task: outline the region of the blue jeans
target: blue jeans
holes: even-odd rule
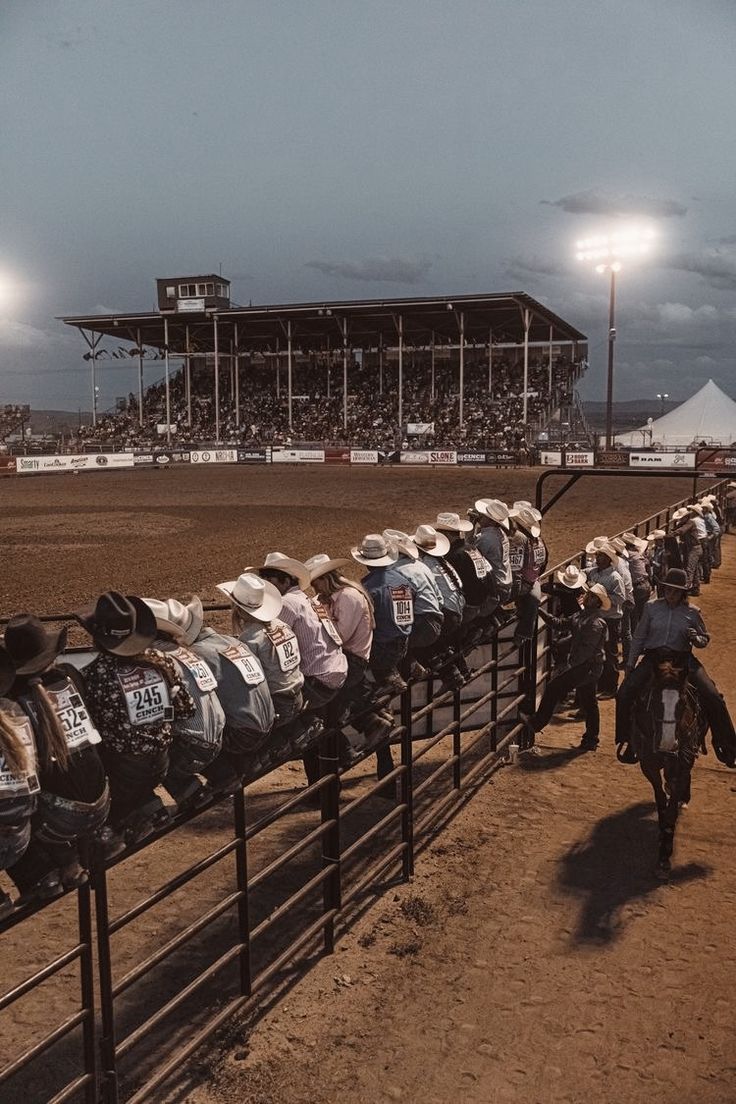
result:
[[[31,837],[30,815],[25,819],[14,825],[6,825],[0,824],[0,870],[6,870],[17,862],[23,855],[28,848]]]
[[[537,580],[529,590],[519,594],[516,599],[517,617],[517,624],[515,635],[524,639],[531,639],[535,630],[539,605],[542,597],[540,584]]]

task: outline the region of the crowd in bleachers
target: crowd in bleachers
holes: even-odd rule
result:
[[[393,360],[380,371],[373,357],[369,363],[351,362],[348,368],[347,430],[344,425],[342,363],[321,358],[297,362],[292,381],[292,424],[289,428],[286,370],[282,362],[278,370],[273,358],[240,365],[237,425],[235,388],[229,364],[222,362],[220,370],[220,441],[248,446],[286,445],[300,441],[321,441],[330,444],[389,449],[399,447],[405,438],[408,447],[509,449],[522,446],[526,435],[523,423],[523,369],[499,354],[493,364],[492,387],[489,393],[487,361],[469,356],[465,368],[463,424],[460,428],[458,366],[439,360],[433,388],[427,359],[406,355],[403,371],[403,426],[398,425],[398,372]],[[95,426],[81,427],[80,444],[110,445],[121,448],[152,444],[161,439],[156,427],[166,424],[165,384],[161,381],[145,389],[143,427],[139,423],[138,397],[130,394],[126,409],[101,416]],[[191,425],[189,419],[184,369],[173,372],[170,378],[170,409],[175,441],[186,444],[215,439],[214,368],[195,358],[191,363]],[[572,364],[563,356],[553,363],[551,394],[549,388],[549,367],[546,358],[534,356],[529,367],[528,420],[532,425],[545,419],[570,393]],[[429,432],[404,438],[406,423],[421,423],[434,427]]]
[[[5,404],[0,407],[0,445],[5,442],[8,437],[21,432],[24,426],[28,424],[30,413],[30,409],[27,405],[9,404]]]

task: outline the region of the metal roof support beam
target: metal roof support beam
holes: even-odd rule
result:
[[[167,444],[171,444],[171,423],[170,400],[169,361],[169,345],[168,318],[164,316],[164,349],[165,371],[165,393],[166,415],[166,436]]]
[[[459,414],[459,427],[462,432],[464,425],[464,363],[465,341],[465,314],[461,311],[459,314]]]
[[[348,342],[347,338],[348,332],[348,325],[347,318],[344,317],[341,326],[343,350],[343,427],[346,434],[348,427]]]
[[[431,394],[430,392],[431,401],[435,401],[435,334],[432,330],[431,337]]]
[[[398,336],[398,426],[403,438],[403,351],[404,347],[403,342],[403,317],[400,313],[394,320]]]
[[[138,381],[139,425],[142,429],[144,422],[144,410],[143,365],[143,349],[141,343],[141,338],[140,327],[137,331],[138,370]]]
[[[215,414],[215,442],[219,445],[220,437],[220,414],[219,391],[219,342],[218,319],[217,314],[213,312],[213,332],[214,354],[214,392]]]
[[[549,349],[548,372],[548,393],[551,397],[553,388],[553,337],[554,329],[552,325],[549,326]]]
[[[293,359],[292,336],[292,321],[289,319],[286,326],[287,346],[287,389],[288,411],[288,424],[290,433],[293,425]]]
[[[493,330],[491,327],[489,330],[488,355],[488,379],[487,392],[490,397],[492,394],[493,358]]]
[[[528,394],[529,372],[529,333],[533,317],[532,312],[528,307],[520,307],[523,323],[524,333],[523,356],[523,423],[525,427],[528,425]]]
[[[383,335],[379,333],[378,348],[378,358],[379,380],[379,395],[383,395],[384,378],[383,377]]]
[[[240,430],[240,357],[239,334],[238,323],[234,322],[235,368],[235,411],[236,429]]]
[[[79,326],[79,331],[88,346],[91,365],[92,412],[92,425],[96,427],[97,421],[97,398],[96,369],[97,349],[103,337],[102,333],[91,338],[87,336],[83,329]]]

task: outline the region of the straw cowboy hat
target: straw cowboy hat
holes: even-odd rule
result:
[[[619,556],[616,548],[606,538],[599,541],[599,543],[595,542],[592,551],[593,555],[600,553],[605,555],[611,560],[612,566],[616,567],[618,564]]]
[[[345,558],[338,558],[334,559],[325,554],[321,553],[308,558],[303,565],[310,571],[310,582],[329,573],[338,570],[347,565],[350,561]]]
[[[226,595],[235,606],[256,620],[268,622],[279,616],[284,598],[273,584],[253,573],[246,572],[240,575],[238,579],[217,584],[217,589]]]
[[[509,515],[518,525],[531,534],[533,538],[539,537],[541,532],[541,528],[540,524],[541,516],[538,511],[531,507],[521,504],[515,504]]]
[[[670,568],[664,578],[661,585],[675,589],[686,591],[688,590],[687,572],[682,569],[675,568]]]
[[[407,534],[402,531],[390,528],[383,530],[383,538],[391,545],[396,547],[398,551],[414,560],[418,560],[419,554],[418,549],[412,538]]]
[[[626,545],[637,550],[637,551],[642,552],[646,549],[647,545],[646,541],[630,531],[622,533],[621,539],[624,543]]]
[[[427,524],[418,525],[416,532],[410,537],[421,550],[434,557],[440,557],[446,555],[450,548],[450,542],[448,537],[443,533],[438,533],[436,529],[431,525]]]
[[[594,594],[600,600],[600,608],[603,610],[609,610],[612,604],[610,597],[604,586],[600,583],[596,583],[585,587],[586,592]]]
[[[75,616],[91,636],[96,646],[103,651],[123,656],[137,655],[152,644],[156,635],[156,621],[153,613],[142,599],[133,595],[125,596],[114,590],[99,596],[96,602],[76,612]]]
[[[555,580],[563,586],[569,589],[579,589],[585,585],[587,578],[584,572],[574,564],[568,564],[564,570],[557,571],[554,576]]]
[[[67,637],[66,625],[57,630],[48,630],[36,616],[25,613],[14,616],[6,625],[4,641],[7,659],[18,675],[29,675],[39,673],[51,665],[56,658],[64,649]]]
[[[435,530],[462,533],[466,533],[472,531],[473,525],[470,521],[463,519],[456,513],[444,512],[437,515],[435,526]]]
[[[192,596],[186,604],[172,598],[166,600],[146,599],[144,601],[155,617],[157,629],[162,632],[190,645],[197,639],[204,623],[204,614],[201,600],[196,596]]]
[[[698,503],[693,503],[688,506],[688,511],[698,514],[701,518],[703,515],[703,510],[702,506]]]
[[[682,507],[673,512],[671,516],[671,521],[678,521],[688,516],[688,508]]]
[[[650,543],[656,540],[665,538],[666,534],[665,530],[661,529],[655,529],[649,533],[646,539],[647,543]]]
[[[628,550],[624,540],[620,537],[612,537],[609,542],[619,555],[627,559],[629,558]]]
[[[360,545],[351,548],[351,555],[354,560],[368,567],[375,567],[388,566],[396,562],[398,558],[398,550],[396,545],[388,542],[384,535],[374,533],[365,535]]]
[[[262,566],[256,569],[260,575],[265,571],[278,571],[297,580],[300,589],[305,590],[311,583],[309,572],[303,562],[287,556],[280,552],[269,552]]]
[[[510,528],[509,523],[509,508],[505,503],[500,500],[492,499],[480,499],[475,502],[474,507],[477,512],[507,530]]]
[[[16,674],[16,670],[9,654],[6,649],[0,646],[0,696],[4,695],[10,688],[15,680]]]

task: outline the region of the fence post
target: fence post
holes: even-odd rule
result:
[[[493,665],[491,669],[491,688],[492,696],[490,704],[490,718],[491,722],[490,739],[490,749],[492,753],[496,753],[498,740],[497,724],[498,708],[498,632],[495,632],[491,641],[491,659]]]
[[[93,933],[90,884],[88,883],[77,891],[78,920],[80,943],[83,948],[80,955],[80,992],[82,1009],[88,1013],[83,1025],[83,1048],[85,1072],[92,1078],[85,1088],[85,1104],[96,1104],[98,1097],[98,1072],[94,993]],[[81,857],[83,865],[89,869],[89,844],[84,839],[81,844]]]
[[[402,861],[403,880],[408,881],[414,874],[414,848],[413,831],[414,825],[412,723],[411,688],[402,693],[400,701],[400,714],[402,730],[401,741],[401,757],[402,771],[400,781],[400,799],[404,809],[402,816],[402,840],[405,845]]]
[[[233,796],[234,824],[235,835],[238,843],[235,853],[237,888],[241,895],[238,901],[238,924],[241,953],[239,958],[240,972],[240,995],[250,996],[252,991],[251,955],[248,881],[245,794],[245,788],[241,786]]]
[[[118,1104],[119,1098],[116,1057],[114,1005],[109,922],[109,905],[104,861],[98,848],[93,846],[91,871],[95,900],[95,914],[97,937],[97,947],[102,1035],[100,1041],[100,1052],[102,1067],[102,1098],[106,1104]]]
[[[328,710],[327,730],[321,735],[319,745],[319,778],[329,777],[327,784],[322,786],[320,793],[321,823],[334,820],[334,825],[322,836],[322,868],[332,868],[332,873],[323,884],[323,903],[324,911],[339,910],[341,906],[341,859],[339,809],[339,782],[338,731],[335,726],[335,719]],[[334,918],[324,925],[324,948],[326,953],[330,954],[334,952]]]

